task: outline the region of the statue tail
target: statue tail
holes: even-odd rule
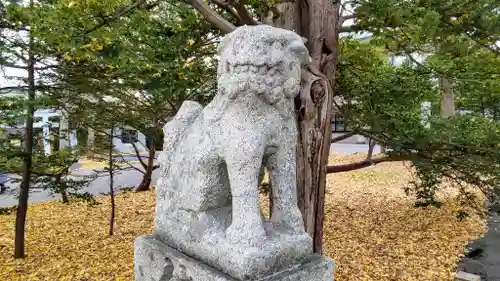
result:
[[[166,167],[170,161],[170,158],[177,144],[181,137],[189,126],[194,123],[196,119],[200,114],[204,108],[199,103],[192,101],[184,101],[174,118],[165,125],[163,129],[164,134],[164,138],[163,151],[159,156],[158,161],[162,168]]]

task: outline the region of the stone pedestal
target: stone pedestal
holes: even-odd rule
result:
[[[326,257],[313,254],[300,263],[288,269],[273,273],[258,279],[253,279],[242,280],[236,279],[198,260],[192,258],[170,247],[158,239],[153,235],[145,235],[137,238],[134,243],[135,275],[135,281],[251,281],[333,281],[334,264],[332,260]]]

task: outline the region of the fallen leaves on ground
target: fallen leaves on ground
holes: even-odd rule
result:
[[[23,260],[16,260],[12,259],[13,247],[13,230],[15,215],[0,216],[0,280],[59,281],[75,281],[134,280],[133,267],[133,241],[137,236],[152,232],[153,226],[155,199],[152,191],[137,193],[130,192],[119,194],[116,199],[117,207],[115,235],[108,236],[109,197],[101,197],[96,199],[103,204],[91,207],[84,203],[63,204],[57,201],[51,201],[29,206],[26,230],[26,242],[27,258]]]
[[[403,188],[411,178],[410,172],[402,162],[382,164],[353,172],[329,175],[326,201],[325,240],[325,255],[332,257],[338,266],[335,279],[339,281],[356,280],[423,280],[453,280],[455,267],[466,243],[484,233],[484,220],[473,215],[460,222],[454,218],[453,211],[456,206],[452,199],[448,199],[442,208],[417,209],[413,207],[413,198],[404,196]],[[20,280],[39,281],[70,280],[74,281],[133,280],[133,241],[137,236],[152,232],[155,200],[153,191],[137,193],[124,193],[117,196],[116,235],[108,236],[109,197],[97,198],[101,205],[90,207],[83,203],[67,205],[54,201],[29,206],[26,230],[27,259],[22,260],[12,259],[14,215],[0,216],[0,280]],[[349,161],[357,159],[363,156],[334,156],[330,162]]]
[[[456,195],[453,188],[442,186],[438,196],[444,203],[440,209],[429,207],[425,209],[414,207],[414,197],[405,196],[404,189],[412,178],[409,163],[395,162],[381,164],[354,172],[333,174],[327,177],[327,182],[324,235],[324,253],[333,258],[337,264],[336,280],[408,280],[454,280],[456,266],[467,242],[480,236],[485,233],[485,223],[483,219],[474,214],[462,221],[456,220],[454,212],[459,206],[454,199]],[[337,155],[330,158],[330,163],[346,163],[364,159],[365,154],[341,157]]]
[[[109,165],[108,160],[104,159],[97,159],[83,158],[79,160],[80,167],[74,170],[86,170],[103,169]],[[124,162],[119,160],[115,160],[115,165],[117,165],[120,167],[126,168],[130,166],[131,164],[140,163],[137,160]]]
[[[107,166],[108,163],[104,160],[96,160],[88,158],[84,158],[79,160],[79,164],[81,164],[81,166],[76,170],[81,170],[98,169],[102,169]]]

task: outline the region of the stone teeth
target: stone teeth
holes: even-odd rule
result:
[[[238,63],[229,63],[225,65],[228,72],[236,73],[235,74],[239,73],[243,73],[251,71],[251,72],[256,73],[263,75],[269,72],[271,73],[275,73],[276,69],[279,65],[279,63],[274,63],[273,65],[267,64],[260,64],[254,65],[256,64]]]

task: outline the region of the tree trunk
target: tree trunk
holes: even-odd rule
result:
[[[149,149],[147,165],[145,170],[146,170],[142,180],[140,184],[137,188],[136,191],[145,191],[150,189],[151,182],[152,178],[152,173],[154,169],[154,163],[156,151],[155,147],[155,143],[154,141],[150,141],[148,151]]]
[[[69,200],[66,190],[62,188],[60,191],[62,197],[62,201],[64,204],[68,204],[69,202]]]
[[[26,120],[24,142],[24,151],[25,153],[22,166],[23,171],[17,210],[16,214],[14,256],[16,258],[25,258],[25,253],[24,245],[25,243],[25,225],[28,206],[28,201],[30,185],[32,164],[32,160],[34,137],[33,128],[34,120],[35,82],[35,58],[33,54],[33,38],[31,32],[29,35],[29,54],[27,70],[28,68],[28,95],[26,113]],[[31,7],[33,4],[33,0],[30,3]]]
[[[90,157],[88,158],[93,159],[95,151],[95,132],[92,128],[88,127],[87,130],[87,157]]]
[[[380,147],[380,152],[381,154],[385,154],[386,152],[386,146],[385,145],[381,143],[380,145],[379,143]]]
[[[60,193],[62,198],[62,202],[65,204],[69,204],[69,200],[66,189],[66,184],[62,182],[62,173],[60,173],[56,175],[55,180],[56,185],[59,189],[59,193]]]
[[[439,82],[441,90],[440,110],[442,118],[443,117],[449,117],[455,115],[455,110],[454,97],[453,86],[451,82],[446,78],[444,77],[440,77]]]
[[[114,183],[114,166],[113,147],[114,149],[113,142],[114,126],[113,126],[110,133],[109,138],[109,147],[110,145],[108,152],[108,166],[109,170],[108,171],[110,180],[109,185],[110,196],[111,204],[111,209],[109,221],[109,234],[110,236],[114,234],[115,209]]]
[[[334,85],[335,69],[338,53],[338,33],[339,5],[327,0],[300,0],[295,3],[283,3],[278,6],[281,16],[274,21],[273,25],[295,31],[309,40],[306,44],[309,50],[312,61],[311,68],[321,72],[312,74],[325,76],[329,82],[326,89],[322,86],[320,81],[315,82],[311,87],[310,95],[301,99],[302,106],[298,118],[299,138],[297,148],[297,183],[298,205],[302,212],[306,230],[313,239],[314,252],[322,254],[324,205],[326,178],[326,167],[328,163],[331,135],[331,125],[333,101],[334,94],[331,87]]]
[[[64,149],[69,147],[70,146],[69,133],[69,128],[68,117],[67,112],[61,110],[60,112],[59,125],[59,149]]]

